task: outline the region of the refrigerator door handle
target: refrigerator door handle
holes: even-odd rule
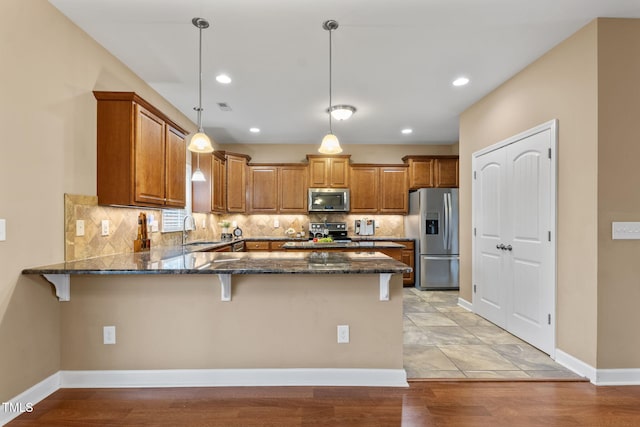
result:
[[[422,256],[422,259],[425,260],[458,260],[459,258],[459,256]]]
[[[451,193],[446,193],[447,199],[447,226],[448,230],[447,234],[448,238],[447,243],[447,249],[451,250],[452,230],[452,206]]]
[[[443,245],[445,249],[447,249],[448,235],[448,219],[447,198],[447,193],[443,194],[443,221],[444,223],[442,229],[443,227]]]

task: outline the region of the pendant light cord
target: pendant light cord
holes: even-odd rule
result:
[[[329,29],[329,86],[329,107],[328,111],[331,112],[332,100],[332,33],[333,29]],[[332,116],[329,112],[329,117],[330,133],[333,134],[332,127]]]
[[[199,132],[202,132],[202,121],[201,117],[202,107],[202,27],[199,27],[199,91],[198,106],[196,109],[197,113],[198,129]]]

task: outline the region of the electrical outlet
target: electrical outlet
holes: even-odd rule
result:
[[[640,222],[612,222],[612,239],[616,240],[619,239],[640,239]]]
[[[338,325],[337,328],[337,342],[340,343],[349,343],[349,325]]]
[[[104,326],[103,329],[103,344],[116,344],[116,327],[114,326]]]
[[[0,219],[0,241],[5,241],[6,239],[6,220],[4,219]]]
[[[84,220],[77,220],[76,223],[76,236],[84,236],[85,234],[85,225]]]
[[[278,219],[274,219],[274,228],[279,228],[279,221]]]
[[[104,236],[108,236],[109,234],[109,220],[102,220],[101,223],[101,235]]]

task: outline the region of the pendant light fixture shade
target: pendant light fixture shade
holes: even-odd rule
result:
[[[202,125],[202,73],[202,30],[209,27],[209,23],[205,18],[192,18],[193,25],[199,29],[199,91],[198,106],[193,109],[197,111],[197,119],[198,131],[190,139],[187,149],[192,152],[199,153],[210,153],[214,151],[211,140],[204,132]],[[198,172],[199,168],[195,171]]]
[[[320,147],[318,151],[323,154],[338,154],[343,151],[340,146],[338,138],[334,134],[330,133],[325,135],[323,139]]]
[[[329,132],[323,139],[318,151],[323,154],[337,154],[343,151],[340,145],[337,137],[333,134],[332,127],[332,115],[329,113]],[[328,20],[323,23],[323,28],[329,32],[329,111],[331,110],[332,104],[332,32],[338,28],[338,22],[334,20]]]
[[[201,171],[198,167],[192,175],[191,180],[193,182],[204,182],[207,180],[206,179],[202,171]]]

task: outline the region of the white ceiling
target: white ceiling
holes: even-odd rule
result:
[[[205,17],[212,25],[203,32],[203,121],[206,132],[219,143],[319,143],[327,131],[329,34],[321,26],[326,19],[336,19],[341,26],[333,33],[333,103],[353,104],[358,110],[349,121],[334,122],[334,132],[343,144],[426,144],[455,143],[458,139],[458,117],[461,112],[564,39],[596,17],[640,17],[640,0],[201,0],[49,0],[55,6],[195,122],[198,84],[198,29],[191,24],[192,17]],[[466,87],[452,87],[451,82],[462,74],[472,80]],[[234,79],[230,85],[217,84],[215,76],[223,71]],[[217,102],[226,102],[234,109],[228,113],[218,109]],[[414,129],[410,136],[399,133],[404,126]],[[248,132],[253,125],[263,130],[258,135]]]

